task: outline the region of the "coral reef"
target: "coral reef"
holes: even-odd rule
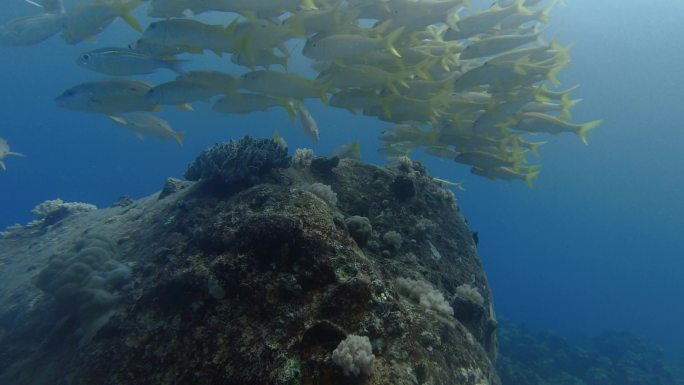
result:
[[[91,204],[79,202],[65,202],[61,199],[59,199],[45,201],[37,205],[31,212],[38,218],[35,222],[32,222],[33,225],[47,225],[55,223],[74,213],[85,212],[96,210],[96,206]]]
[[[0,305],[0,383],[17,385],[54,384],[180,384],[367,385],[459,384],[500,385],[494,366],[497,347],[491,294],[470,233],[453,197],[415,161],[394,170],[365,164],[352,159],[317,158],[290,168],[285,154],[270,141],[245,139],[205,151],[189,169],[188,176],[199,181],[168,182],[164,199],[155,194],[126,204],[65,217],[62,226],[49,226],[40,231],[22,227],[0,241],[0,279],[3,283]],[[434,289],[423,300],[432,312],[400,290],[395,280],[407,276]],[[456,289],[467,283],[482,295],[482,305],[460,300]],[[315,183],[337,194],[334,206],[309,191]],[[391,183],[398,179],[410,179],[414,193],[397,195]],[[363,343],[352,349],[341,342],[363,336]],[[384,238],[393,232],[400,236],[401,244]],[[107,242],[91,241],[99,234],[107,234]]]
[[[658,347],[642,338],[626,332],[609,331],[576,344],[552,332],[533,333],[523,326],[502,322],[499,333],[501,342],[499,359],[497,365],[503,384],[510,385],[552,385],[561,384],[622,385],[670,385],[681,384],[684,377],[677,380],[670,369],[666,365],[664,354]]]
[[[217,144],[201,153],[190,165],[185,173],[185,178],[191,181],[196,181],[200,180],[211,185],[216,188],[255,184],[259,182],[259,178],[275,168],[285,168],[289,166],[290,160],[287,154],[287,148],[282,147],[278,142],[270,139],[257,139],[247,136],[237,141]]]

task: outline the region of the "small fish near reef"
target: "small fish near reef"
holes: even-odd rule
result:
[[[8,156],[14,156],[25,157],[25,155],[21,153],[11,151],[10,147],[6,139],[0,138],[0,169],[5,170],[6,170],[6,166],[2,159],[6,158]]]

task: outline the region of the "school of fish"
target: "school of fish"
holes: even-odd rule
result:
[[[215,112],[239,115],[282,107],[315,142],[321,136],[314,117],[307,107],[307,101],[317,99],[330,106],[373,117],[392,125],[380,133],[381,153],[390,158],[405,156],[416,150],[467,165],[472,173],[492,179],[534,181],[541,166],[529,163],[531,156],[538,156],[547,134],[574,133],[586,144],[588,132],[601,122],[571,123],[571,109],[580,101],[570,98],[576,87],[559,89],[558,72],[570,63],[569,48],[541,37],[556,0],[501,0],[479,7],[466,0],[114,0],[81,1],[66,9],[61,0],[25,0],[43,10],[39,13],[7,21],[0,25],[0,45],[33,45],[59,34],[68,45],[93,40],[118,18],[140,33],[136,41],[122,42],[122,46],[94,48],[80,54],[75,63],[103,77],[70,87],[54,100],[60,107],[105,115],[140,136],[150,135],[183,143],[184,135],[172,129],[170,124],[154,114],[164,105],[191,111],[193,102],[211,102]],[[244,69],[241,73],[183,69],[188,61],[208,51]],[[304,76],[291,70],[288,64],[295,53],[309,59],[316,76]],[[127,77],[154,73],[163,69],[176,77],[157,85]],[[207,24],[197,17],[207,11],[226,16],[220,24]],[[345,153],[359,155],[358,142],[342,147]],[[149,22],[144,29],[138,20],[142,17],[144,7]]]

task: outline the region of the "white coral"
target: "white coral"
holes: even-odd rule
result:
[[[427,309],[432,310],[444,315],[453,316],[454,312],[453,309],[440,291],[436,289],[429,283],[424,281],[407,278],[399,278],[395,280],[398,287],[421,305]]]
[[[50,220],[58,220],[75,213],[97,210],[96,206],[91,204],[79,202],[65,202],[60,199],[47,200],[37,205],[31,212],[38,218],[39,222]],[[33,221],[31,224],[35,225],[37,221]]]
[[[332,189],[329,185],[322,184],[317,182],[307,186],[307,190],[323,200],[332,208],[335,208],[338,200],[337,195]]]
[[[484,299],[483,297],[477,288],[472,286],[468,284],[462,284],[456,288],[455,292],[456,296],[481,306],[484,304]]]
[[[311,165],[314,153],[312,149],[304,148],[299,148],[295,150],[291,163],[294,167],[299,168],[303,168],[308,167]]]
[[[342,368],[345,375],[352,374],[356,376],[362,373],[369,375],[372,370],[372,366],[375,358],[372,352],[372,346],[367,336],[349,335],[343,341],[342,340],[332,354],[332,358],[333,362]]]

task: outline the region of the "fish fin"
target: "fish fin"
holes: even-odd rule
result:
[[[226,34],[231,36],[234,35],[236,27],[237,27],[238,21],[239,18],[234,18],[224,29],[224,30]]]
[[[43,8],[43,6],[42,5],[30,0],[25,0],[26,2],[30,4],[38,7]]]
[[[353,143],[352,148],[352,152],[356,159],[360,160],[361,158],[361,148],[360,139],[356,138],[358,139]]]
[[[303,17],[298,13],[294,13],[282,23],[285,25],[294,33],[294,31],[301,32],[306,33],[304,26]]]
[[[144,139],[145,139],[143,134],[138,132],[134,133],[134,134],[140,141],[144,141]]]
[[[379,102],[381,102],[381,106],[383,111],[383,117],[387,119],[391,119],[392,115],[390,107],[390,102],[388,98],[384,98]]]
[[[387,83],[383,85],[395,95],[400,95],[400,93],[399,91],[394,84],[390,81],[391,82],[385,82]]]
[[[6,170],[6,167],[4,162],[2,161],[0,161],[0,169],[5,170]]]
[[[181,111],[194,111],[194,109],[190,103],[183,103],[185,104],[180,104],[176,105],[177,109],[178,109]]]
[[[515,10],[517,13],[525,15],[534,15],[532,14],[534,13],[524,6],[525,0],[516,0],[516,3],[514,4]]]
[[[329,106],[329,99],[327,95],[325,89],[321,90],[321,91],[319,96],[321,100],[326,107]]]
[[[513,63],[513,70],[515,74],[523,76],[527,75],[527,72],[525,68],[525,65],[529,65],[530,61],[529,60],[529,55],[527,55],[517,60]]]
[[[293,122],[296,120],[297,116],[296,105],[294,100],[290,100],[292,101],[285,101],[281,103],[281,105],[286,111],[290,120]]]
[[[8,152],[7,155],[11,155],[21,157],[26,157],[26,155],[22,153],[14,152]]]
[[[178,142],[180,146],[183,146],[185,138],[185,133],[183,132],[175,132],[173,135],[174,139]]]
[[[255,53],[253,48],[251,42],[252,35],[250,34],[239,38],[238,47],[237,52],[242,53],[247,57],[250,62],[255,62]]]
[[[292,34],[298,37],[306,39],[307,35],[302,18],[300,17],[292,16],[288,21],[287,25]]]
[[[163,106],[158,105],[154,107],[151,111],[152,112],[161,112],[163,110],[162,107]]]
[[[108,116],[114,121],[122,125],[126,125],[128,123],[127,120],[120,116],[112,115]]]
[[[252,11],[248,10],[244,9],[246,10],[240,10],[238,13],[243,16],[246,20],[250,21],[257,20],[259,17]]]
[[[288,63],[289,57],[287,56],[282,56],[284,57],[280,57],[276,60],[277,62],[277,64],[281,65],[286,72],[288,71]]]
[[[315,3],[314,0],[302,0],[300,6],[302,8],[308,10],[314,10],[318,9],[318,7]]]
[[[581,125],[578,131],[578,134],[583,142],[584,143],[588,145],[588,139],[586,135],[586,133],[594,128],[600,124],[604,120],[595,120]]]
[[[383,39],[383,43],[388,51],[393,55],[400,58],[401,54],[398,52],[394,46],[394,44],[399,37],[400,37],[406,27],[403,26],[396,29],[389,34]]]

